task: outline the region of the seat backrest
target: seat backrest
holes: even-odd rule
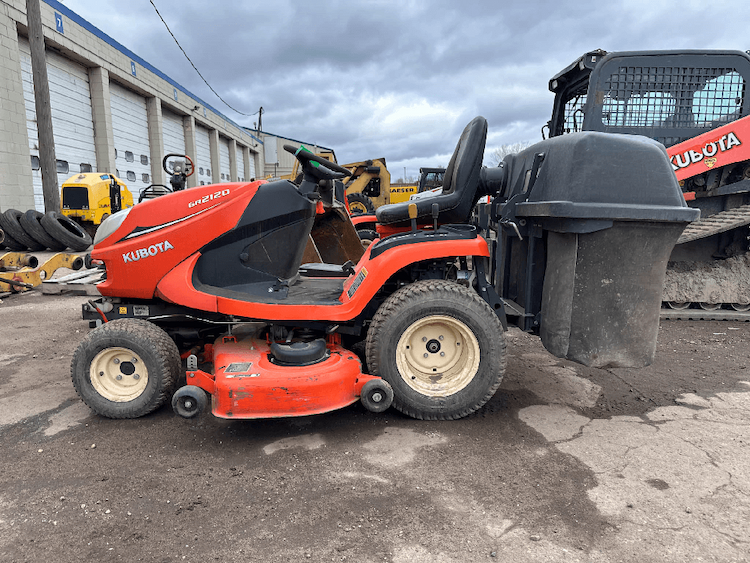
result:
[[[171,193],[169,190],[162,186],[153,186],[153,185],[146,188],[142,191],[140,196],[140,200],[152,199]]]
[[[438,203],[441,223],[453,223],[458,224],[467,223],[476,200],[487,133],[487,120],[479,115],[465,127],[446,169],[442,192],[429,197],[424,197],[417,200],[382,206],[375,212],[379,223],[391,225],[408,221],[408,205],[414,202],[417,206],[417,219],[426,220],[431,216],[433,203]]]

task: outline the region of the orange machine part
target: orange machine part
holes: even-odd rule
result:
[[[270,346],[264,341],[256,339],[234,340],[219,338],[214,345],[214,375],[202,371],[188,372],[187,377],[188,384],[199,386],[212,394],[212,413],[219,418],[246,419],[304,416],[327,412],[345,407],[358,400],[363,386],[367,381],[379,378],[361,373],[361,364],[357,356],[338,345],[329,345],[329,356],[323,361],[308,366],[281,366],[270,362]]]
[[[705,172],[713,168],[717,169],[726,165],[750,159],[750,115],[692,138],[668,148],[667,152],[676,175],[677,179],[681,181]]]

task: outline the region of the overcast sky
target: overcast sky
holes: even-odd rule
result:
[[[541,140],[540,130],[550,117],[553,97],[547,88],[549,78],[585,52],[599,48],[609,51],[653,49],[750,49],[747,37],[750,12],[746,0],[681,1],[645,0],[596,1],[384,0],[253,1],[153,0],[164,18],[204,77],[231,106],[249,115],[264,107],[263,131],[334,148],[340,163],[384,156],[393,177],[416,176],[420,166],[446,166],[463,127],[476,115],[484,115],[490,122],[486,155],[503,144]],[[209,90],[184,57],[147,0],[63,0],[65,5],[239,124],[252,127],[258,116],[246,117],[227,107]]]

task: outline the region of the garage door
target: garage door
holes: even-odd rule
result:
[[[232,181],[231,176],[231,171],[229,158],[230,156],[230,148],[229,141],[221,137],[219,143],[220,165],[220,182],[228,182]]]
[[[246,179],[253,179],[257,178],[256,174],[255,165],[255,159],[256,153],[252,151],[249,151],[249,170],[246,170]]]
[[[51,51],[47,51],[46,56],[53,130],[58,174],[58,185],[62,185],[68,178],[78,173],[96,171],[96,157],[91,102],[88,75],[86,68]],[[25,105],[31,160],[35,206],[37,210],[44,211],[41,174],[39,166],[39,147],[29,42],[21,37],[19,42]]]
[[[213,183],[211,167],[210,142],[209,137],[209,131],[204,127],[196,125],[196,160],[195,165],[197,169],[197,179],[198,185],[204,185]]]
[[[245,170],[244,165],[243,148],[237,144],[236,153],[237,172],[238,176],[237,181],[245,181]]]
[[[146,102],[144,97],[123,87],[116,83],[110,82],[110,100],[114,143],[116,154],[116,175],[124,181],[135,196],[151,183],[150,147],[149,142]]]
[[[168,110],[162,109],[162,119],[163,141],[165,154],[173,153],[178,154],[185,154],[186,150],[185,137],[182,117]]]

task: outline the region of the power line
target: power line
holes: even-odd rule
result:
[[[182,47],[155,5],[154,0],[149,0],[154,9],[177,45],[196,72],[214,94],[228,107],[237,113],[241,115],[250,117],[259,114],[261,110],[252,114],[245,113],[236,109],[223,99],[202,75],[185,51]]]

